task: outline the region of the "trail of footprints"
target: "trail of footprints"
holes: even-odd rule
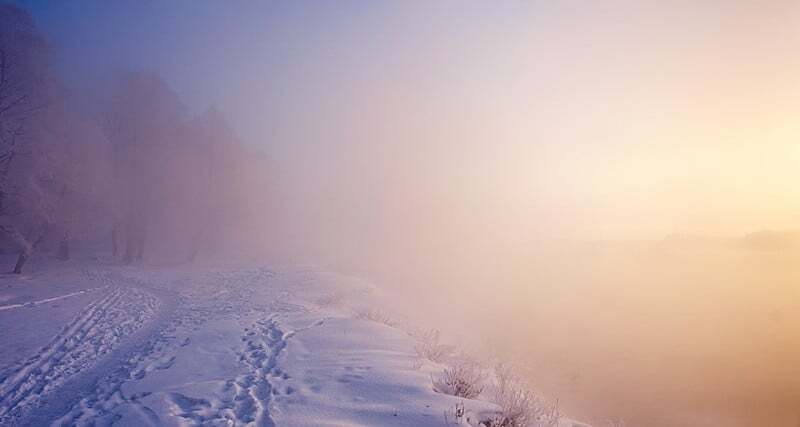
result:
[[[198,399],[178,393],[171,393],[166,396],[174,409],[173,415],[183,418],[186,425],[199,426],[244,426],[271,427],[275,425],[270,415],[269,406],[273,396],[281,393],[291,394],[293,390],[280,384],[283,380],[289,379],[288,375],[277,366],[277,360],[280,353],[285,349],[287,337],[272,318],[258,321],[250,327],[245,328],[245,332],[241,339],[243,344],[242,348],[237,351],[238,362],[245,368],[243,373],[225,383],[220,394],[227,397],[217,400]]]
[[[11,369],[0,380],[0,424],[20,413],[23,409],[37,401],[41,395],[62,385],[69,377],[90,367],[97,359],[113,350],[120,340],[136,331],[153,316],[158,307],[158,300],[150,294],[137,289],[113,286],[107,294],[87,307],[43,348],[37,354]]]
[[[260,321],[247,331],[242,339],[245,343],[245,350],[238,355],[248,368],[249,372],[244,375],[240,375],[236,380],[237,391],[236,400],[241,403],[241,409],[250,409],[250,411],[241,411],[253,419],[256,425],[273,425],[268,408],[272,395],[281,393],[278,382],[289,379],[288,375],[277,367],[277,358],[281,351],[285,349],[287,336],[278,327],[274,320],[270,319],[265,321]],[[286,388],[281,391],[287,394],[292,394],[291,388]]]

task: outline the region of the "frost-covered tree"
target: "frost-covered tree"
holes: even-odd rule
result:
[[[50,68],[50,52],[46,43],[29,15],[20,8],[10,5],[0,5],[0,228],[6,243],[12,243],[20,252],[13,272],[19,273],[33,252],[44,239],[55,221],[59,202],[63,196],[56,171],[53,166],[57,161],[51,134],[53,129],[58,127],[57,111],[52,108],[56,100],[55,87]]]

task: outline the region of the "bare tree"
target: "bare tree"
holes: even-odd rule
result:
[[[19,248],[19,254],[13,273],[21,273],[26,262],[45,237],[53,222],[54,199],[52,190],[56,179],[46,163],[50,160],[42,143],[46,132],[46,124],[50,118],[48,109],[54,92],[49,63],[50,52],[48,47],[29,15],[20,8],[10,5],[0,5],[0,231]]]

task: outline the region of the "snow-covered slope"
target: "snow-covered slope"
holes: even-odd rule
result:
[[[62,264],[25,277],[4,276],[0,285],[0,425],[231,426],[334,426],[440,426],[453,419],[456,404],[463,403],[467,411],[460,423],[476,425],[499,408],[485,401],[461,399],[433,391],[430,377],[443,367],[419,357],[414,340],[405,330],[357,314],[375,303],[377,290],[362,282],[312,270],[251,268],[203,269],[175,268],[147,269],[106,265],[79,268]]]

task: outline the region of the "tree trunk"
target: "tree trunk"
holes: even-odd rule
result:
[[[112,245],[112,258],[116,258],[119,252],[119,231],[118,227],[119,227],[118,221],[114,220],[112,227],[111,233]]]
[[[143,261],[144,248],[146,236],[146,230],[144,224],[140,223],[137,231],[136,248],[135,258],[138,263]]]
[[[29,244],[24,242],[21,246],[17,261],[14,268],[13,273],[16,274],[21,274],[24,266],[28,260],[33,254],[37,248],[44,240],[47,234],[48,226],[44,226],[39,235],[33,242]]]
[[[23,249],[24,250],[20,250],[17,261],[14,268],[13,273],[16,274],[21,274],[22,270],[28,259],[30,255],[27,251]]]
[[[58,260],[66,261],[70,259],[69,240],[69,234],[65,233],[60,241],[57,256]]]
[[[142,251],[141,246],[141,233],[137,218],[131,216],[126,220],[125,229],[125,253],[123,259],[124,264],[129,264],[135,261],[140,260]]]
[[[122,261],[126,264],[130,264],[133,261],[135,252],[135,242],[136,238],[133,233],[130,227],[127,227],[126,237],[125,242],[125,253]]]

